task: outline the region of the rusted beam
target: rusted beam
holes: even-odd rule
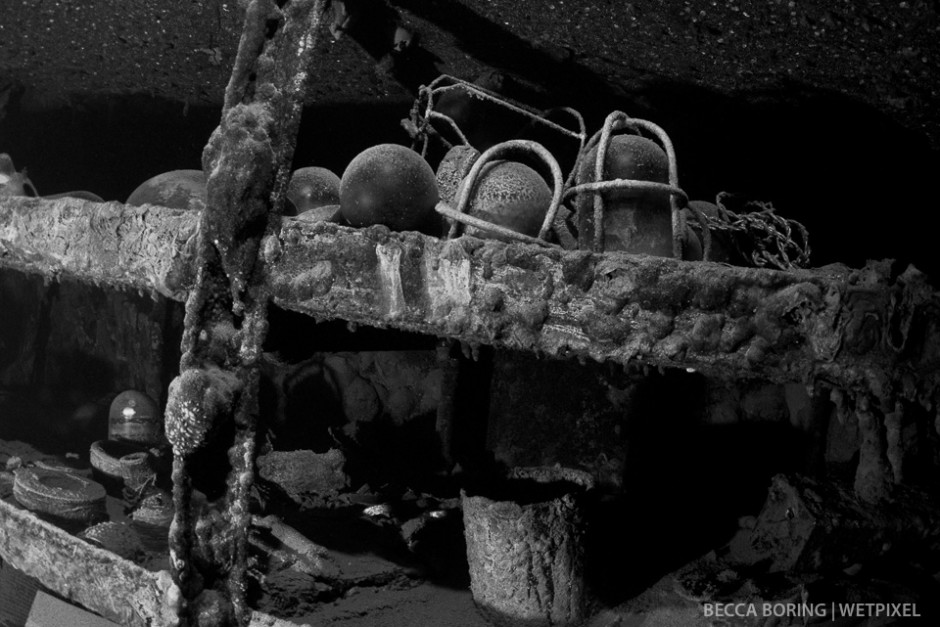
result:
[[[787,272],[624,255],[564,251],[464,238],[449,242],[415,233],[392,233],[381,227],[355,230],[329,223],[311,224],[285,218],[279,238],[267,246],[268,284],[278,305],[322,319],[338,319],[563,357],[689,368],[724,377],[759,377],[777,381],[817,382],[887,398],[902,391],[907,398],[931,398],[940,377],[940,295],[913,269],[894,277],[884,261],[853,270],[842,266]],[[65,199],[51,201],[19,198],[0,201],[0,264],[50,276],[59,275],[156,292],[182,300],[192,257],[188,244],[196,226],[196,215],[150,206],[135,208]]]
[[[633,360],[665,367],[691,368],[727,378],[758,377],[776,381],[822,382],[850,390],[863,390],[879,398],[890,397],[906,386],[905,394],[933,393],[940,375],[940,296],[914,268],[892,277],[887,262],[870,264],[859,271],[843,267],[787,272],[620,254],[597,254],[462,238],[450,242],[414,233],[391,233],[381,226],[358,231],[327,223],[312,224],[284,221],[277,260],[269,264],[269,282],[277,304],[321,319],[335,318],[453,338],[467,343],[495,345],[553,356],[625,363]]]
[[[56,592],[120,624],[130,627],[174,624],[175,616],[168,601],[177,592],[167,572],[155,573],[144,569],[103,549],[94,546],[0,499],[0,557]]]
[[[0,265],[50,278],[65,277],[121,288],[155,292],[178,301],[185,300],[192,277],[198,215],[191,212],[150,206],[138,207],[125,206],[118,202],[98,203],[68,197],[49,199],[17,197],[0,197]]]
[[[65,597],[122,625],[129,627],[167,627],[178,624],[173,608],[179,592],[167,571],[152,572],[101,548],[92,545],[38,518],[33,514],[0,499],[0,559],[40,581],[44,585]],[[293,623],[256,611],[251,614],[250,627],[292,627]]]

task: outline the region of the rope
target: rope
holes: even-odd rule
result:
[[[720,192],[715,199],[719,209],[718,216],[702,215],[709,231],[719,231],[725,233],[741,257],[757,267],[766,267],[786,270],[808,267],[811,253],[807,230],[801,223],[779,216],[770,202],[748,200],[744,202],[728,192]],[[738,213],[729,209],[729,205],[739,208]]]

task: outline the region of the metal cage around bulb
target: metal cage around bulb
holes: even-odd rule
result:
[[[688,202],[688,197],[679,186],[675,150],[669,137],[661,127],[649,121],[633,118],[620,111],[614,111],[608,115],[601,129],[589,139],[580,152],[574,170],[578,170],[591,151],[597,149],[592,181],[571,186],[566,190],[564,199],[568,201],[583,193],[593,193],[593,235],[589,245],[594,252],[605,252],[605,219],[608,209],[604,196],[606,192],[625,189],[669,196],[672,251],[672,257],[682,259],[682,236],[685,229],[680,211]],[[643,131],[653,136],[663,150],[668,164],[668,183],[633,179],[604,179],[609,147],[613,137],[618,131],[627,131],[643,137]]]

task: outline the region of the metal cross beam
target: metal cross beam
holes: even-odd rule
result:
[[[166,571],[151,572],[107,550],[97,547],[39,518],[34,514],[0,499],[0,559],[36,579],[45,586],[60,593],[111,620],[127,627],[168,626],[178,624],[174,609],[179,592]],[[252,611],[249,627],[292,627],[295,623],[278,619],[262,612]]]
[[[610,253],[600,254],[489,242],[468,237],[447,241],[414,233],[393,233],[381,227],[356,230],[329,223],[311,224],[285,218],[280,233],[268,241],[266,282],[277,305],[323,319],[337,319],[561,357],[688,368],[727,378],[757,377],[780,382],[821,383],[882,398],[897,395],[932,398],[940,378],[940,296],[915,269],[894,276],[888,262],[874,262],[859,270],[839,266],[788,272]],[[116,203],[97,204],[71,199],[46,200],[11,198],[0,201],[0,264],[49,276],[66,275],[82,280],[147,291],[182,301],[191,287],[197,215],[153,206],[123,207]]]

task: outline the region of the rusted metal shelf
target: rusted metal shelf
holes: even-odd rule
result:
[[[39,518],[34,514],[0,499],[0,558],[59,593],[115,622],[128,627],[167,626],[176,624],[174,588],[169,572],[151,572],[106,550],[94,546]],[[294,624],[256,611],[251,618],[250,627],[289,627]]]
[[[874,262],[859,270],[838,266],[788,272],[613,253],[599,254],[464,238],[449,241],[412,232],[394,233],[380,226],[357,230],[330,223],[308,223],[285,218],[279,235],[264,242],[267,284],[277,305],[324,320],[336,319],[542,354],[548,356],[693,369],[724,378],[758,377],[779,382],[820,383],[886,397],[914,384],[921,392],[934,389],[940,374],[940,296],[916,269],[892,276],[889,262]],[[0,265],[24,271],[158,294],[182,302],[192,281],[198,214],[153,206],[135,207],[70,199],[7,198],[0,201]]]

